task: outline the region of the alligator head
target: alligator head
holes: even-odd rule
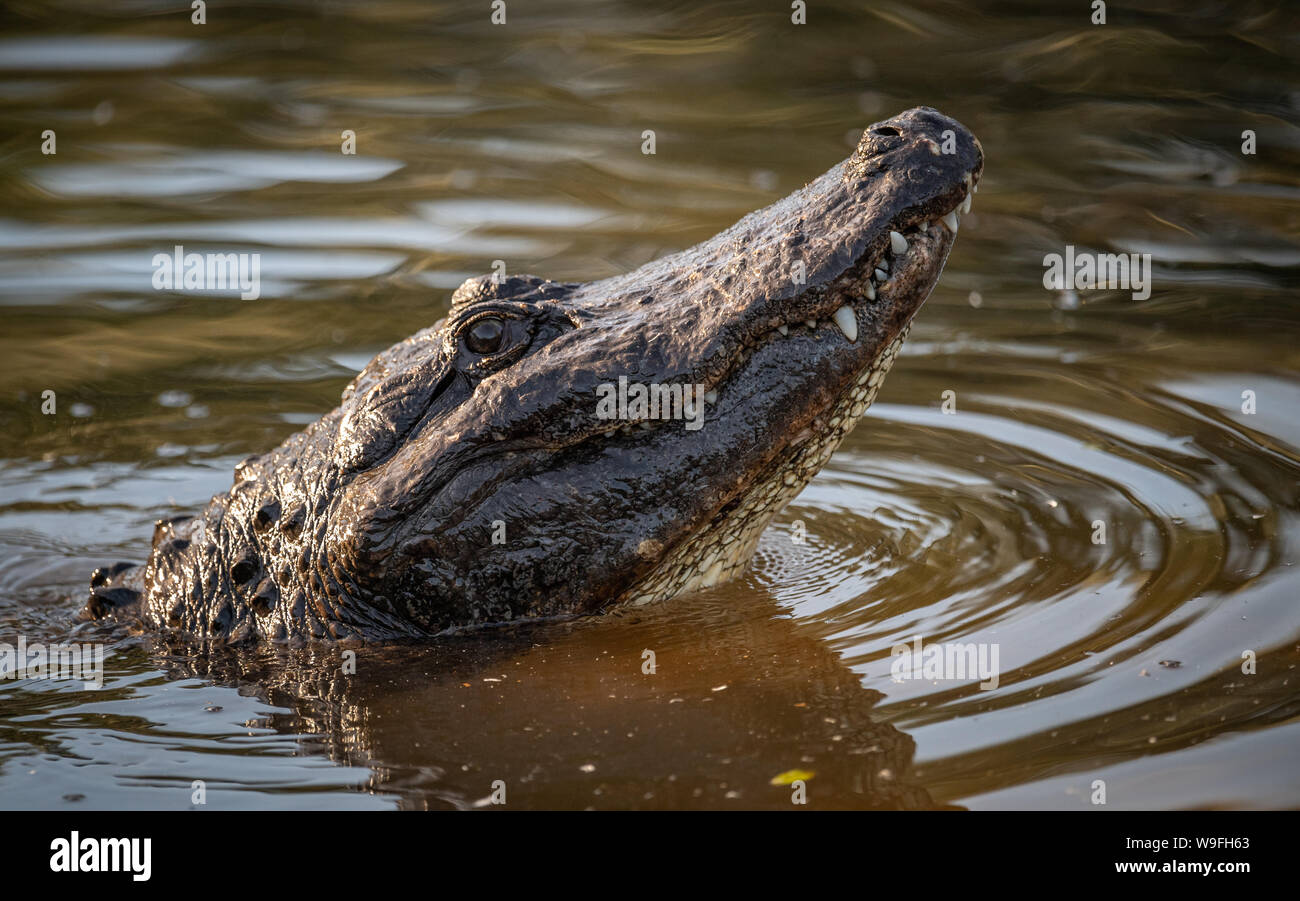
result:
[[[196,517],[159,523],[146,567],[95,574],[87,616],[131,610],[147,624],[220,639],[393,636],[656,601],[726,580],[744,569],[767,522],[813,477],[870,404],[940,271],[982,172],[982,149],[965,127],[929,108],[917,108],[868,128],[852,156],[794,194],[743,219],[706,242],[618,277],[588,284],[562,284],[530,276],[470,279],[455,292],[448,317],[378,355],[345,390],[340,407],[269,453],[238,465],[234,485]]]

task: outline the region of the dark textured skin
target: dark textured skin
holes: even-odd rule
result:
[[[706,242],[618,277],[587,284],[561,284],[530,276],[470,279],[455,292],[447,318],[380,353],[346,388],[339,407],[268,453],[239,464],[231,491],[214,497],[201,514],[158,523],[148,563],[95,572],[86,618],[113,616],[202,638],[229,641],[415,637],[467,625],[598,611],[628,593],[673,548],[708,525],[758,476],[789,453],[794,435],[823,424],[819,418],[910,320],[937,279],[953,236],[936,248],[928,265],[856,309],[860,337],[852,344],[832,328],[770,340],[775,326],[829,318],[888,245],[888,230],[953,210],[967,194],[966,175],[983,169],[979,144],[962,125],[926,107],[869,127],[853,155],[796,193],[745,218]],[[705,384],[719,392],[698,432],[667,422],[623,436],[596,415],[596,388],[621,376],[640,382]],[[508,349],[486,358],[466,349],[463,330],[486,312],[508,320]],[[493,522],[504,522],[507,541],[493,545]],[[951,131],[956,153],[937,152]]]

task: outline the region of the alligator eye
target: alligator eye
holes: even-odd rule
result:
[[[470,327],[465,336],[465,345],[471,352],[484,355],[493,353],[500,349],[505,333],[504,323],[501,319],[493,317],[486,317],[478,320]]]

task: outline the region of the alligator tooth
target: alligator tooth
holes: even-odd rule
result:
[[[956,210],[953,210],[941,217],[941,220],[951,233],[956,234],[958,230],[959,223]]]
[[[978,184],[973,184],[971,188],[972,193],[977,193],[978,191]]]
[[[808,319],[803,322],[810,329],[815,329],[817,326],[817,321],[813,319]]]
[[[886,272],[890,272],[890,265],[888,259],[882,258],[879,262],[879,268]]]
[[[705,392],[704,399],[705,399],[705,403],[710,405],[715,404],[718,398],[717,390],[710,390]]]
[[[882,282],[888,280],[888,275],[883,269],[877,268],[874,273],[876,280]]]
[[[865,286],[865,295],[868,300],[876,300],[876,290],[874,285],[869,280]]]
[[[653,424],[648,420],[640,422],[640,427],[644,430],[648,430],[653,428]]]
[[[896,255],[900,255],[906,252],[908,248],[908,243],[901,233],[890,230],[890,238],[891,250]]]
[[[619,431],[624,434],[632,434],[632,427],[629,425],[624,425],[619,428]]]
[[[971,196],[969,192],[961,205],[960,211],[963,215],[969,213],[971,208]]]
[[[854,312],[850,306],[844,305],[835,311],[833,318],[835,323],[850,342],[856,342],[858,334],[857,322]]]
[[[777,326],[777,331],[783,336],[787,336],[789,332],[788,326],[784,325]]]

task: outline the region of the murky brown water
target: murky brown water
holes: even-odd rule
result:
[[[1110,807],[1300,806],[1300,570],[1300,351],[1300,88],[1296,18],[1261,4],[1112,4],[1108,25],[1089,25],[1087,3],[1048,13],[1037,4],[880,3],[852,12],[812,5],[807,26],[790,25],[787,8],[714,3],[509,4],[507,25],[492,27],[483,8],[392,1],[211,9],[202,27],[172,4],[17,4],[1,14],[0,335],[0,640],[64,637],[94,566],[144,555],[153,519],[193,509],[228,485],[232,466],[334,407],[343,384],[373,353],[443,315],[451,288],[493,263],[566,281],[606,277],[702,239],[837,163],[870,121],[923,102],[963,120],[984,143],[986,176],[944,275],[870,416],[765,537],[750,577],[651,611],[362,653],[356,676],[339,677],[337,657],[321,652],[206,657],[148,640],[115,640],[102,691],[42,680],[0,681],[0,806],[189,807],[193,779],[206,781],[209,807],[473,806],[505,781],[510,806],[790,806],[789,770],[805,771],[810,806],[1088,807],[1100,779]],[[262,253],[262,299],[153,292],[151,257],[179,243],[191,250]],[[1061,293],[1043,289],[1043,257],[1066,247],[1152,254],[1154,291],[1146,301],[1120,291]],[[913,638],[998,646],[1000,682],[891,679],[891,647]],[[357,157],[338,153],[343,129],[357,132]],[[58,414],[40,414],[42,391],[56,391]],[[43,130],[56,130],[57,155],[40,153]],[[1256,132],[1258,153],[1242,155],[1242,130]],[[657,154],[641,154],[643,130],[656,131]],[[657,674],[641,673],[644,650],[655,651]]]

